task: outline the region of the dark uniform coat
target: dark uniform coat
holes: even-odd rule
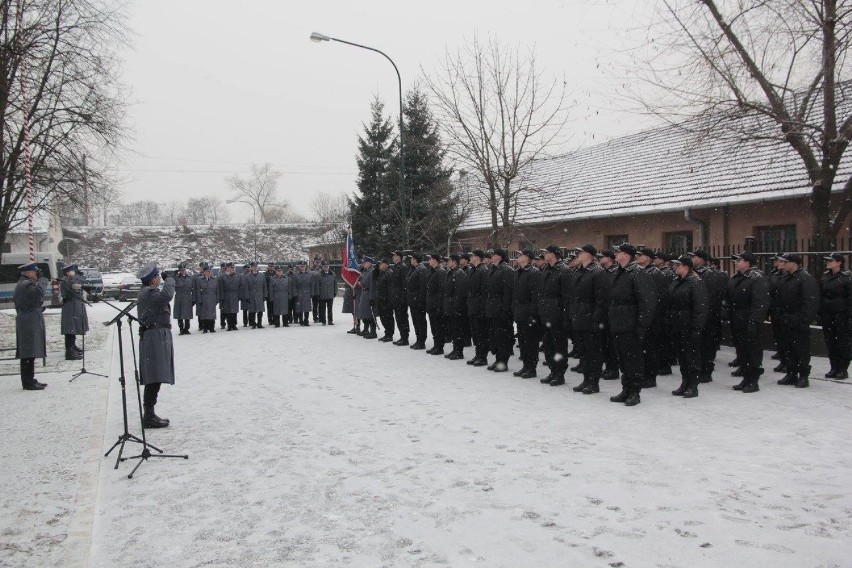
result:
[[[705,328],[709,310],[709,302],[705,281],[693,271],[685,278],[676,277],[669,286],[667,293],[666,325],[670,326],[674,331],[685,332],[701,331]]]
[[[513,275],[514,279],[512,286],[511,304],[512,314],[515,322],[524,323],[538,318],[539,270],[529,264],[527,267],[515,270]]]
[[[597,262],[593,262],[587,267],[579,267],[571,274],[571,285],[567,288],[568,296],[566,304],[568,317],[571,323],[571,329],[578,331],[601,331],[606,310],[608,274]]]
[[[219,299],[219,285],[216,277],[208,277],[210,278],[203,277],[196,279],[195,298],[197,305],[197,315],[200,320],[216,320],[216,310]]]
[[[430,274],[429,268],[422,263],[409,272],[406,285],[406,294],[409,307],[422,311],[426,311],[427,290],[427,286]]]
[[[392,314],[393,308],[392,302],[394,271],[392,268],[388,267],[384,272],[378,270],[375,288],[374,301],[374,306],[376,311],[380,316],[387,317]]]
[[[220,297],[219,298],[221,311],[226,314],[235,314],[239,312],[239,305],[241,281],[241,276],[235,273],[231,274],[221,275],[218,277]],[[177,289],[176,296],[175,304],[177,304]]]
[[[760,325],[766,318],[769,307],[769,289],[768,280],[761,271],[753,266],[743,273],[739,272],[729,279],[726,292],[726,305],[731,326],[740,329],[745,329],[749,323]]]
[[[170,302],[174,295],[174,278],[169,277],[165,281],[162,289],[144,285],[138,295],[137,311],[140,325],[139,360],[140,381],[143,385],[155,383],[163,383],[174,384],[175,380],[172,336],[170,326],[171,313]],[[215,278],[209,280],[215,283]],[[213,289],[218,290],[214,284]]]
[[[407,286],[408,276],[411,271],[411,267],[403,262],[393,264],[394,276],[392,282],[392,303],[395,308],[403,308],[407,307]]]
[[[486,318],[502,318],[507,319],[511,317],[512,301],[512,290],[514,271],[505,263],[501,263],[496,266],[492,266],[488,275],[486,285],[487,293],[485,309]]]
[[[551,266],[547,263],[539,273],[539,280],[538,313],[541,323],[547,328],[558,325],[562,326],[563,312],[562,279],[566,274],[563,270],[563,264],[557,263]]]
[[[443,300],[446,277],[446,271],[440,266],[434,269],[430,268],[430,272],[427,283],[426,298],[426,311],[430,314],[443,314]]]
[[[75,274],[73,278],[63,278],[60,284],[60,292],[63,302],[61,310],[61,333],[64,335],[84,335],[89,329],[86,307],[84,303],[83,291],[82,287],[85,282],[83,276],[79,274]]]
[[[46,278],[36,282],[22,276],[15,287],[13,298],[16,311],[16,359],[46,358],[46,337],[42,306],[48,283]]]
[[[801,268],[795,272],[784,277],[779,284],[777,292],[778,311],[780,316],[780,323],[784,328],[808,327],[818,313],[820,300],[820,292],[819,285],[813,276]]]
[[[487,277],[489,273],[487,267],[484,263],[480,263],[479,265],[471,270],[468,276],[467,285],[467,312],[469,316],[477,318],[485,318],[485,307],[487,292],[486,285]]]
[[[468,317],[467,301],[468,275],[459,267],[451,270],[447,273],[444,293],[444,297],[442,309],[445,317],[455,318]]]
[[[634,261],[623,267],[618,267],[611,277],[607,302],[609,327],[612,333],[621,333],[634,331],[638,328],[646,330],[651,326],[657,310],[657,288],[651,275],[644,271]]]
[[[833,273],[828,270],[820,281],[821,299],[819,311],[819,318],[821,325],[829,325],[835,318],[843,318],[847,320],[852,320],[852,274],[846,270]]]
[[[173,314],[173,319],[181,319],[186,320],[193,319],[192,307],[195,301],[195,278],[189,274],[182,276],[177,274],[173,277],[175,282],[175,290]]]
[[[321,300],[333,300],[337,293],[337,281],[336,274],[330,270],[328,272],[322,271],[319,272],[316,278],[319,291],[319,296]]]

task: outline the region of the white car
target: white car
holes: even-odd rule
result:
[[[112,272],[110,273],[102,273],[103,287],[103,298],[109,298],[118,299],[119,295],[119,286],[124,279],[128,277],[134,277],[134,274],[123,272]]]

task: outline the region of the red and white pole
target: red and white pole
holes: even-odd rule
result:
[[[34,230],[32,183],[31,168],[31,158],[29,116],[30,111],[27,97],[26,84],[26,60],[23,37],[23,0],[18,0],[17,11],[17,45],[20,58],[19,73],[21,89],[21,106],[23,110],[23,118],[25,181],[28,219],[29,253],[31,263],[35,261]]]

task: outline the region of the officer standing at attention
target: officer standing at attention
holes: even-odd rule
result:
[[[783,331],[782,359],[787,369],[787,374],[777,383],[783,385],[794,385],[798,388],[805,388],[809,387],[810,361],[810,324],[818,313],[820,298],[819,285],[813,276],[803,269],[801,255],[794,253],[785,253],[781,258],[784,262],[785,277],[780,281],[777,292],[778,310],[780,314],[780,325]]]
[[[48,283],[47,279],[38,279],[38,267],[36,263],[30,263],[18,267],[20,277],[14,291],[13,297],[16,313],[16,358],[20,359],[20,371],[23,390],[42,390],[48,385],[35,380],[35,358],[46,358],[46,335],[42,306]]]
[[[707,290],[704,281],[693,270],[693,257],[684,255],[674,261],[676,277],[669,286],[667,293],[666,327],[670,329],[682,377],[681,387],[673,391],[672,395],[693,398],[698,396],[698,387],[702,365],[701,350],[703,333],[706,328],[706,321],[709,309]]]
[[[844,256],[838,253],[834,253],[824,258],[827,269],[820,283],[821,299],[819,318],[821,323],[831,365],[830,371],[825,375],[826,378],[847,379],[850,362],[852,355],[852,274],[844,268]]]
[[[755,267],[756,257],[750,250],[730,257],[735,261],[736,274],[729,279],[726,292],[726,298],[723,311],[727,310],[737,358],[741,366],[743,380],[731,388],[747,393],[759,392],[758,378],[763,374],[762,363],[763,350],[761,340],[761,328],[769,310],[769,289],[768,280],[761,271]]]

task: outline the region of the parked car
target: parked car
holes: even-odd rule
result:
[[[86,267],[80,267],[78,270],[79,274],[84,277],[85,281],[83,285],[83,289],[86,293],[87,298],[89,301],[96,302],[102,298],[104,285],[101,273],[96,268]]]
[[[37,252],[35,256],[40,275],[50,281],[50,286],[43,302],[43,308],[59,308],[62,304],[59,289],[59,280],[61,276],[60,268],[63,264],[61,254],[50,252]],[[0,307],[6,307],[12,305],[14,289],[20,277],[18,266],[29,262],[29,253],[4,253],[2,257],[2,264],[0,264]]]
[[[119,286],[124,278],[131,276],[134,274],[123,272],[112,272],[110,273],[102,273],[103,288],[102,297],[106,299],[118,299],[119,291]]]
[[[126,276],[119,285],[118,300],[122,302],[137,298],[142,285],[142,283],[140,279],[134,276]]]

